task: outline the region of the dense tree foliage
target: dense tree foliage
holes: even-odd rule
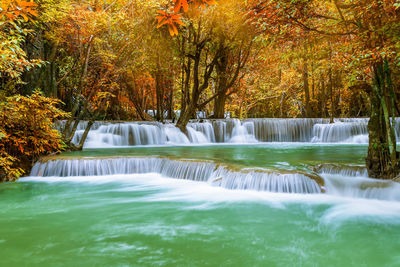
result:
[[[0,181],[9,181],[17,178],[30,169],[31,165],[41,156],[63,150],[63,142],[59,133],[53,126],[54,121],[65,118],[67,114],[55,106],[60,105],[60,100],[44,97],[41,92],[35,91],[31,96],[27,97],[19,95],[6,98],[5,101],[0,103]]]

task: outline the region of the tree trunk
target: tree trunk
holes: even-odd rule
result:
[[[328,72],[329,76],[329,80],[330,98],[330,123],[333,123],[334,121],[334,112],[333,87],[333,83],[332,64],[332,50],[331,43],[329,40],[329,68]]]
[[[174,90],[173,81],[174,79],[169,78],[168,81],[168,95],[167,100],[168,98],[167,108],[168,112],[167,115],[167,119],[169,120],[173,120],[175,115],[174,112]]]
[[[163,122],[164,116],[164,94],[165,78],[164,74],[158,69],[155,74],[156,90],[156,107],[157,111],[156,116],[157,121],[159,121]]]
[[[244,68],[249,56],[252,43],[251,42],[246,45],[242,44],[237,51],[236,60],[234,57],[235,53],[232,52],[229,47],[227,47],[222,44],[220,44],[221,51],[220,56],[215,65],[217,77],[217,81],[216,88],[215,92],[217,95],[214,101],[214,113],[213,117],[216,118],[221,119],[225,118],[225,103],[228,95],[234,91],[227,92],[232,88],[239,77],[240,70]]]
[[[324,119],[326,116],[326,89],[325,82],[325,78],[321,73],[321,103],[322,101],[321,110],[321,114]]]
[[[81,69],[80,76],[78,84],[78,91],[76,95],[75,96],[75,103],[71,112],[71,116],[67,121],[63,134],[64,139],[70,130],[71,125],[75,118],[79,113],[79,111],[83,89],[85,83],[87,72],[90,54],[91,53],[92,43],[94,37],[92,34],[89,39],[85,56],[84,60],[84,64],[82,64]]]
[[[305,96],[306,108],[306,112],[305,116],[307,117],[311,117],[310,102],[309,84],[308,79],[308,64],[306,55],[304,56],[303,65],[303,83]]]
[[[88,134],[90,130],[92,125],[94,124],[94,120],[92,118],[88,123],[87,127],[86,127],[79,144],[77,148],[79,149],[77,150],[82,150],[84,143],[86,140]]]
[[[396,140],[394,132],[394,121],[389,121],[393,114],[393,107],[391,107],[391,80],[389,67],[387,62],[380,61],[374,65],[374,82],[371,94],[371,116],[368,124],[369,140],[368,155],[366,159],[366,164],[369,176],[376,178],[388,179],[396,177],[400,172],[399,154],[396,151]]]
[[[224,94],[222,94],[217,96],[214,102],[214,110],[213,118],[216,118],[221,119],[225,118],[225,109],[226,95]]]
[[[227,75],[228,75],[227,71],[228,61],[228,51],[224,48],[221,58],[217,61],[216,68],[217,80],[215,93],[219,95],[214,99],[214,107],[213,112],[214,110],[213,118],[222,119],[224,118],[225,111],[225,107],[226,95],[228,88],[228,79]]]
[[[181,116],[180,116],[176,125],[183,133],[187,135],[188,134],[187,131],[186,127],[188,123],[192,117],[193,113],[195,113],[196,109],[195,105],[192,103],[190,103],[186,108],[185,112],[181,113]]]

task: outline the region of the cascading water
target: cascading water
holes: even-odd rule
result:
[[[400,184],[389,180],[384,180],[368,178],[368,174],[366,168],[361,166],[345,166],[334,164],[322,164],[313,168],[324,180],[325,184],[326,193],[332,195],[354,198],[359,198],[374,199],[394,201],[400,201],[400,195],[397,193],[400,192]]]
[[[241,190],[252,190],[273,192],[282,193],[321,193],[321,188],[316,182],[316,181],[302,174],[294,173],[269,173],[252,171],[247,173],[239,172],[233,172],[224,168],[218,168],[213,174],[214,177],[228,177],[225,179],[220,179],[216,178],[214,181],[218,186],[230,189]]]
[[[347,176],[351,176],[355,177],[359,176],[364,177],[368,177],[368,173],[367,170],[365,166],[346,166],[335,164],[321,164],[314,167],[313,170],[320,174],[329,174]]]
[[[312,142],[338,142],[361,143],[368,143],[368,136],[367,121],[358,121],[342,122],[340,121],[335,123],[329,124],[315,124],[313,127],[313,135]]]
[[[188,129],[192,129],[204,135],[205,141],[206,142],[216,143],[216,139],[214,130],[213,126],[210,122],[206,121],[207,122],[199,123],[190,123]]]
[[[254,133],[257,140],[265,142],[309,142],[313,139],[312,130],[314,125],[318,123],[329,123],[329,121],[324,119],[252,119],[247,121],[254,124]]]
[[[394,201],[400,201],[400,184],[389,180],[381,180],[375,179],[359,176],[349,176],[329,174],[321,174],[325,181],[326,193],[328,194],[353,198],[359,198],[374,199]]]
[[[235,119],[232,121],[234,122],[234,126],[232,132],[232,136],[230,140],[228,141],[231,143],[253,143],[257,142],[257,141],[254,136],[254,125],[250,122],[244,122],[242,126],[241,120]],[[252,133],[251,135],[248,130],[249,128]]]
[[[55,177],[86,176],[99,176],[156,173],[169,178],[189,180],[208,183],[213,186],[234,190],[246,190],[282,193],[314,194],[325,192],[329,195],[354,198],[374,199],[394,201],[400,201],[400,184],[392,181],[380,180],[368,178],[365,168],[360,166],[345,166],[334,164],[322,164],[312,168],[319,175],[311,175],[301,172],[270,171],[255,169],[232,170],[227,166],[210,161],[179,160],[155,157],[113,157],[111,158],[91,158],[50,160],[43,162],[37,162],[32,169],[30,176]]]
[[[225,166],[218,165],[212,162],[206,162],[175,160],[154,157],[150,158],[139,158],[123,158],[89,159],[85,158],[68,160],[64,159],[56,160],[50,160],[46,162],[37,162],[32,169],[30,176],[56,176],[60,177],[79,176],[99,176],[121,174],[131,174],[158,173],[166,177],[180,179],[207,182],[215,186],[236,190],[246,190],[263,191],[283,193],[294,193],[307,194],[320,193],[321,189],[317,181],[302,173],[285,173],[261,171],[236,171],[230,170]]]
[[[208,143],[209,141],[207,137],[200,131],[198,131],[194,129],[191,127],[187,127],[189,139],[191,142],[192,143],[197,144],[204,143]]]
[[[354,144],[361,143],[368,144],[368,132],[367,127],[368,119],[336,119],[334,123],[330,124],[328,119],[248,119],[241,121],[237,119],[219,120],[206,120],[202,122],[192,122],[188,124],[187,129],[188,137],[172,124],[168,123],[164,124],[156,122],[126,122],[122,123],[96,122],[89,133],[84,148],[91,148],[119,146],[183,144],[226,143],[282,142],[350,143]],[[78,143],[88,122],[81,122],[78,126],[78,128],[73,139],[73,143]],[[395,124],[395,128],[397,139],[400,140],[400,119],[396,119]],[[62,129],[66,122],[60,122],[58,127]]]

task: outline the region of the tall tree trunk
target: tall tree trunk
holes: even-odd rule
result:
[[[214,103],[214,107],[213,111],[214,113],[213,118],[216,118],[221,119],[225,118],[225,110],[226,94],[219,94],[215,99]]]
[[[180,116],[176,125],[181,131],[187,135],[187,131],[186,127],[196,110],[196,108],[195,104],[191,102],[189,105],[187,105],[185,112],[181,112],[181,116]]]
[[[387,61],[382,61],[374,64],[374,82],[371,94],[371,116],[368,124],[369,140],[368,154],[366,161],[367,170],[370,177],[388,179],[393,178],[400,173],[399,155],[396,151],[396,140],[394,132],[394,121],[389,119],[394,115],[394,109],[392,106],[391,81],[389,65]]]
[[[204,108],[204,106],[214,99],[216,95],[207,99],[200,103],[200,97],[209,86],[209,83],[211,76],[218,61],[222,57],[223,47],[219,47],[212,56],[205,54],[205,65],[200,69],[203,52],[207,44],[207,39],[201,39],[202,37],[199,24],[199,28],[196,32],[193,27],[189,27],[189,33],[191,30],[194,38],[188,40],[188,44],[195,47],[194,51],[190,55],[186,55],[188,62],[186,70],[184,93],[187,100],[186,108],[181,110],[181,113],[178,121],[176,125],[180,130],[187,134],[186,126],[190,119],[195,114],[196,110]],[[192,66],[190,66],[190,58],[193,62]],[[192,89],[189,91],[189,87]],[[182,48],[183,52],[184,48]]]
[[[157,111],[156,116],[157,121],[161,121],[162,122],[164,118],[164,94],[165,78],[161,70],[157,70],[155,74],[156,92],[156,107]]]
[[[311,117],[310,102],[309,84],[308,79],[308,64],[306,55],[304,55],[303,62],[303,83],[305,96],[306,108],[306,117]]]
[[[89,132],[91,128],[94,123],[94,119],[91,119],[88,123],[87,127],[86,127],[79,144],[77,148],[78,150],[82,150],[83,146],[85,142]]]
[[[322,102],[321,109],[321,114],[324,119],[326,116],[326,91],[325,78],[323,74],[321,74],[321,104]]]
[[[227,89],[227,85],[228,81],[227,76],[228,54],[226,54],[229,52],[224,49],[221,57],[218,61],[216,65],[217,80],[216,87],[216,92],[215,92],[218,96],[215,98],[214,103],[214,113],[213,118],[223,119],[225,114],[225,105]]]
[[[78,116],[81,101],[81,97],[86,79],[87,72],[90,54],[91,53],[92,43],[94,37],[95,36],[91,35],[88,42],[86,51],[84,61],[81,67],[80,78],[79,77],[78,87],[78,91],[75,96],[75,103],[71,112],[71,116],[67,121],[63,134],[64,139],[65,138],[67,133],[71,130],[70,129],[71,125],[75,118],[75,116]]]
[[[328,69],[329,81],[330,99],[330,123],[333,123],[334,121],[334,108],[333,89],[333,83],[332,64],[332,50],[331,43],[329,40],[329,71]]]
[[[174,87],[173,83],[174,77],[173,75],[172,77],[168,78],[167,85],[168,94],[167,99],[167,119],[172,120],[174,119],[174,99],[173,101],[174,95]]]

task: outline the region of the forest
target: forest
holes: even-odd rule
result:
[[[200,119],[247,118],[330,118],[369,117],[369,146],[366,164],[371,177],[392,178],[398,175],[400,168],[394,129],[394,117],[399,116],[400,86],[400,2],[396,0],[293,0],[148,0],[58,0],[2,0],[0,12],[0,157],[0,175],[3,180],[13,180],[28,170],[40,156],[62,150],[82,150],[85,136],[78,145],[71,142],[80,121],[88,121],[84,137],[95,121],[173,121],[182,132],[187,134],[186,127],[191,119]],[[65,128],[60,133],[52,127],[52,122],[66,120]]]

